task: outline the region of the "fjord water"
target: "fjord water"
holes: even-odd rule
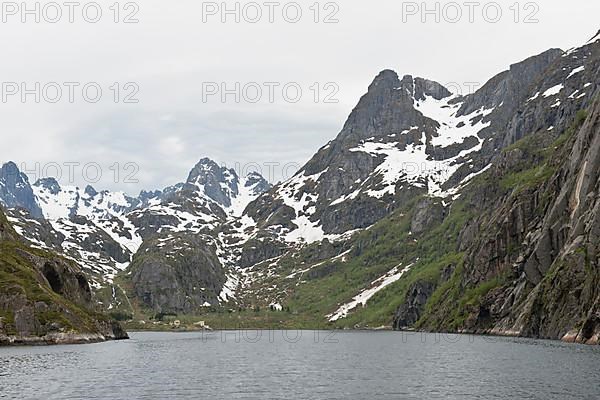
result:
[[[391,332],[375,332],[250,331],[246,332],[180,333],[132,333],[129,341],[73,346],[0,348],[0,398],[31,399],[352,399],[600,399],[600,348],[536,340]]]

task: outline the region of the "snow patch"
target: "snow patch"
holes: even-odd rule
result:
[[[440,124],[437,137],[433,137],[431,143],[433,146],[446,147],[453,144],[463,142],[466,138],[474,136],[476,137],[479,132],[490,125],[490,123],[483,123],[482,120],[487,116],[493,112],[493,108],[489,109],[482,108],[468,115],[464,115],[459,117],[456,115],[462,104],[463,103],[449,104],[454,97],[438,100],[428,96],[425,101],[418,102],[415,108],[427,117],[436,121]],[[476,118],[480,120],[476,123],[471,122]]]
[[[564,89],[564,85],[561,83],[546,90],[542,95],[542,96],[546,98],[547,97],[553,96],[558,94]]]
[[[377,293],[386,287],[396,282],[410,270],[413,264],[411,264],[400,270],[401,265],[395,267],[383,276],[379,278],[371,283],[372,287],[363,291],[358,295],[354,297],[352,301],[341,306],[332,314],[326,316],[331,323],[342,318],[346,318],[349,312],[359,306],[366,306],[368,301]]]
[[[240,281],[239,277],[232,273],[227,274],[227,280],[222,289],[218,297],[220,302],[227,303],[232,299],[235,299],[235,293],[239,285]]]
[[[581,67],[576,68],[572,70],[570,74],[568,75],[566,79],[568,79],[577,74],[585,70],[585,66],[581,66]]]
[[[538,98],[540,94],[539,90],[534,96],[530,97],[527,101],[528,102],[532,101]]]
[[[316,183],[319,179],[328,169],[314,175],[306,176],[304,171],[298,174],[285,183],[278,191],[279,196],[285,205],[293,209],[296,217],[291,222],[298,227],[285,235],[285,241],[294,243],[303,242],[310,244],[323,240],[325,237],[325,233],[320,225],[320,221],[311,221],[310,217],[314,214],[315,210],[314,204],[316,204],[318,198],[314,195],[304,192],[301,198],[297,198],[297,194],[302,192],[302,189],[307,183],[312,182]]]

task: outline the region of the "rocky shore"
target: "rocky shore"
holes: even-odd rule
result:
[[[85,344],[98,343],[115,340],[124,340],[129,338],[127,334],[123,332],[125,336],[105,336],[99,333],[93,334],[61,333],[53,333],[42,336],[9,336],[0,334],[0,346],[26,346],[49,345],[64,345]]]

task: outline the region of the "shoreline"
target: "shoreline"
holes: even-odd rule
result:
[[[516,332],[508,331],[503,333],[497,331],[485,333],[483,332],[461,332],[439,331],[414,330],[408,329],[396,330],[389,327],[378,327],[376,328],[344,329],[337,328],[327,329],[280,329],[260,328],[226,329],[200,330],[202,329],[167,329],[163,330],[151,329],[133,329],[128,331],[131,333],[186,333],[209,332],[217,333],[222,332],[249,331],[259,331],[263,332],[270,331],[292,331],[311,332],[318,331],[327,332],[370,333],[385,332],[414,333],[412,334],[423,333],[432,335],[441,334],[464,336],[471,336],[485,338],[508,338],[538,340],[590,346],[596,346],[600,345],[598,334],[589,339],[584,341],[579,332],[570,332],[566,334],[561,338],[550,338],[523,336]]]
[[[120,337],[106,336],[98,333],[94,334],[57,333],[53,333],[43,336],[14,336],[0,335],[0,348],[5,347],[17,347],[67,345],[75,345],[101,343],[112,341],[126,340],[130,337]]]
[[[171,333],[175,334],[186,333],[198,333],[202,332],[209,333],[244,331],[293,331],[310,332],[319,331],[328,332],[365,333],[388,332],[409,333],[413,334],[422,333],[433,335],[438,334],[443,334],[463,336],[472,336],[484,338],[512,338],[550,341],[590,346],[600,345],[599,335],[595,335],[590,339],[584,340],[580,333],[573,331],[566,334],[561,338],[546,338],[522,336],[515,332],[492,332],[488,333],[460,332],[413,330],[408,329],[400,330],[395,330],[390,327],[378,327],[376,328],[346,329],[279,329],[257,328],[231,329],[164,329],[160,330],[154,329],[133,329],[127,332],[132,333]],[[75,345],[100,343],[130,339],[129,336],[119,338],[111,336],[106,336],[98,333],[94,334],[54,333],[43,336],[14,336],[0,335],[0,347],[29,347],[63,345]]]

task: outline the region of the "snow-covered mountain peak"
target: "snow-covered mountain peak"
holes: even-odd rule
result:
[[[244,208],[256,197],[270,188],[268,182],[257,172],[251,172],[245,177],[240,177],[235,170],[219,165],[211,159],[202,158],[191,171],[185,184],[181,186],[181,190],[186,190],[190,189],[199,193],[201,197],[205,197],[215,202],[224,209],[229,211],[233,215],[240,215]]]
[[[0,204],[8,208],[22,208],[28,210],[33,218],[43,218],[42,212],[36,201],[28,179],[27,175],[21,172],[18,167],[14,162],[6,162],[0,169]]]
[[[54,195],[57,195],[61,190],[60,184],[58,182],[55,178],[49,177],[47,178],[42,178],[35,182],[33,186],[42,188],[46,190],[50,193]]]
[[[225,179],[224,176],[229,171],[227,168],[219,166],[216,162],[208,158],[202,158],[193,168],[190,172],[188,176],[187,183],[193,184],[200,182],[209,178],[213,177],[218,180],[222,181]]]
[[[89,217],[95,220],[108,219],[121,216],[135,207],[139,201],[129,197],[124,192],[114,192],[106,191],[98,192],[89,185],[83,190],[76,186],[60,186],[58,182],[53,178],[44,178],[37,181],[32,187],[36,197],[43,211],[44,216],[47,220],[52,221],[63,219],[68,219],[77,215]]]
[[[198,162],[190,172],[187,180],[186,185],[195,187],[197,190],[223,207],[230,207],[232,198],[236,197],[239,192],[239,179],[235,171],[218,165],[217,163],[207,158],[203,158]]]

